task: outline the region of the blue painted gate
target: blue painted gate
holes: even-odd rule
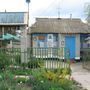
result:
[[[76,50],[75,46],[76,44],[75,40],[75,36],[65,36],[65,47],[69,49],[70,60],[71,59],[75,59],[75,48]]]

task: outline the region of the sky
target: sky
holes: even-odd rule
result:
[[[72,14],[72,18],[82,18],[80,19],[85,20],[86,16],[84,11],[85,9],[85,4],[89,2],[90,4],[90,0],[31,0],[30,4],[29,5],[30,18],[29,20],[30,24],[34,23],[35,22],[35,18],[38,17],[58,17],[58,16],[62,18],[69,18],[70,16],[70,14]],[[26,2],[26,0],[0,0],[0,12],[4,12],[6,10],[8,12],[27,12],[28,8],[26,7],[28,6]],[[60,15],[57,14],[60,13]]]

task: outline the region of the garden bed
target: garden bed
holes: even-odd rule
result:
[[[59,67],[56,69],[52,68],[54,69],[47,69],[46,67],[46,70],[43,66],[42,67],[43,63],[41,59],[39,62],[31,60],[32,61],[28,62],[28,64],[25,63],[21,64],[18,63],[17,65],[17,62],[13,63],[10,61],[9,62],[10,58],[9,60],[5,55],[6,54],[1,54],[0,59],[0,90],[78,90],[78,88],[82,90],[73,80],[73,78],[71,76],[71,71],[70,67],[65,67],[67,66],[63,67],[61,65],[59,69]],[[69,63],[68,65],[70,65]]]
[[[4,72],[3,70],[1,74],[0,72],[0,89],[3,90],[86,90],[84,89],[83,89],[79,83],[76,83],[70,75],[71,74],[71,70],[68,68],[56,69],[50,70],[52,69],[44,69],[39,68],[37,69],[28,69],[24,70],[20,69],[15,69],[14,71],[11,69],[6,69]]]

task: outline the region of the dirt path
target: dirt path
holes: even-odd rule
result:
[[[72,75],[74,79],[75,80],[80,83],[81,83],[82,86],[88,90],[90,90],[90,71],[89,71],[85,69],[83,69],[82,64],[83,63],[73,63],[75,64],[71,64],[72,74]]]

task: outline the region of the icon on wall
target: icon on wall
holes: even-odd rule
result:
[[[53,47],[54,46],[53,43],[54,45],[53,38],[53,34],[48,34],[47,39],[47,47]]]

